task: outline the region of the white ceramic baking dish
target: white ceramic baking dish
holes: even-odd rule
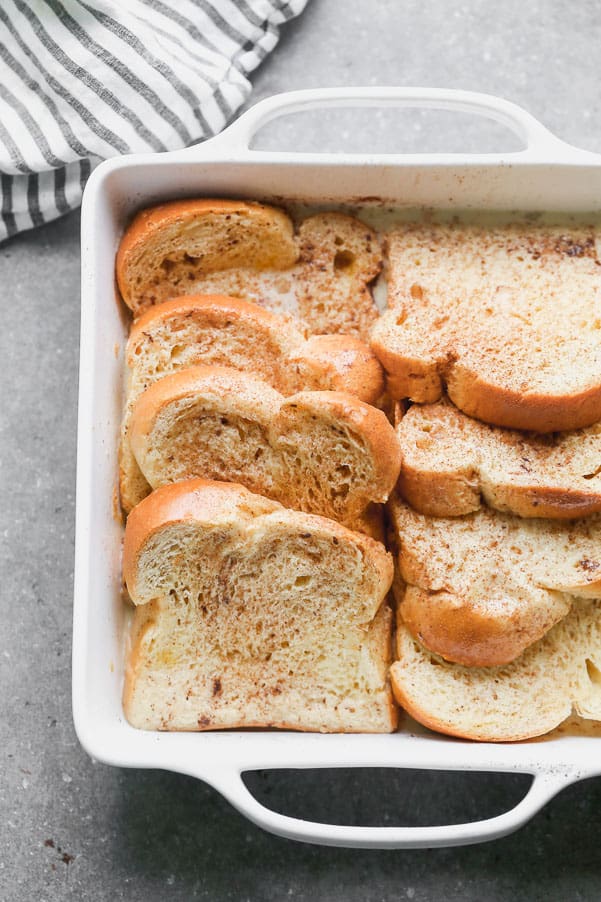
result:
[[[102,164],[91,177],[84,196],[82,218],[82,302],[73,660],[73,703],[75,726],[82,745],[97,760],[119,766],[166,769],[196,776],[210,784],[255,823],[281,836],[330,845],[364,847],[423,847],[466,844],[502,836],[523,824],[562,788],[577,780],[601,774],[601,738],[568,734],[532,743],[495,745],[457,741],[408,727],[391,736],[302,734],[291,732],[242,731],[189,734],[143,732],[131,728],[123,717],[121,701],[125,615],[122,601],[120,560],[122,528],[114,512],[124,342],[128,325],[114,288],[114,255],[126,221],[136,209],[166,199],[203,195],[314,202],[351,203],[374,197],[396,206],[501,210],[590,212],[601,210],[601,158],[561,142],[521,108],[494,97],[457,91],[401,88],[335,89],[277,95],[256,105],[219,136],[195,148],[173,153],[119,158]],[[472,823],[425,827],[381,827],[333,826],[299,820],[268,810],[253,797],[240,778],[244,771],[269,768],[331,768],[335,767],[378,767],[526,773],[534,776],[530,790],[517,806],[500,816]],[[516,153],[472,155],[342,155],[259,152],[249,148],[256,131],[273,117],[317,107],[361,106],[431,107],[483,115],[506,125],[522,139],[526,149]]]

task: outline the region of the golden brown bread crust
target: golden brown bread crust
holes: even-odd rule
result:
[[[544,432],[572,430],[588,426],[601,419],[601,341],[596,310],[601,290],[601,274],[595,227],[563,228],[526,223],[490,228],[453,224],[412,223],[389,232],[389,307],[372,330],[372,345],[388,374],[387,391],[395,398],[409,398],[419,403],[437,402],[445,388],[452,401],[468,415],[502,427]]]
[[[601,420],[601,384],[594,385],[577,392],[553,395],[532,391],[513,391],[509,388],[496,385],[452,354],[441,360],[424,360],[408,356],[396,349],[392,332],[393,312],[386,312],[372,330],[370,344],[386,372],[386,389],[392,398],[399,400],[408,398],[419,403],[434,403],[442,398],[445,390],[455,405],[467,414],[484,422],[502,427],[542,433],[574,430],[587,427]]]
[[[304,218],[295,235],[293,221],[284,211],[263,204],[217,200],[191,200],[174,202],[140,212],[124,235],[117,256],[117,281],[125,302],[137,317],[144,309],[178,295],[197,293],[231,295],[300,317],[312,334],[341,333],[366,337],[378,313],[369,288],[382,268],[382,250],[377,233],[355,217],[332,211],[318,213]]]
[[[206,250],[202,257],[194,258],[205,272],[245,265],[260,268],[283,268],[294,263],[298,255],[293,239],[292,223],[284,212],[276,208],[254,202],[220,199],[193,199],[173,201],[140,211],[125,232],[119,247],[116,260],[117,283],[123,299],[136,315],[145,307],[155,302],[148,292],[144,293],[144,285],[137,291],[132,279],[132,272],[148,254],[148,250],[170,231],[179,228],[183,234],[174,236],[166,245],[162,258],[168,259],[171,252],[186,252],[186,233],[192,224],[207,219],[215,219],[221,224],[241,219],[262,238],[252,250],[252,257],[246,263],[242,236],[236,232],[232,242],[225,235],[222,241]],[[164,300],[160,287],[157,291],[157,300]],[[152,279],[154,266],[144,274]],[[276,247],[271,247],[270,240],[274,241]]]
[[[246,515],[258,516],[286,510],[279,503],[250,492],[239,484],[200,479],[194,479],[162,487],[154,491],[133,510],[127,520],[123,548],[123,577],[132,598],[136,598],[136,562],[143,545],[154,532],[167,524],[189,520],[210,524],[236,523],[239,509]],[[316,515],[297,512],[288,512],[300,523],[306,522],[314,531],[322,531],[332,536],[351,541],[363,552],[373,555],[373,562],[381,581],[390,585],[392,581],[393,569],[392,559],[382,544],[368,536],[350,530],[335,521]]]
[[[524,651],[525,646],[541,637],[563,616],[569,612],[569,603],[557,611],[545,613],[534,622],[521,611],[519,603],[510,606],[503,598],[508,607],[503,616],[499,617],[498,600],[487,597],[479,599],[467,599],[453,593],[426,591],[414,586],[408,586],[399,609],[404,624],[409,630],[427,649],[434,649],[444,660],[472,667],[486,667],[505,664],[514,660]]]
[[[284,394],[291,394],[304,389],[315,388],[348,392],[369,403],[377,401],[384,391],[384,376],[382,368],[369,345],[354,336],[340,335],[325,335],[306,337],[299,322],[287,316],[269,311],[259,306],[240,299],[219,295],[193,295],[175,298],[147,310],[133,323],[128,343],[127,358],[130,368],[135,366],[137,350],[141,342],[152,341],[155,327],[188,320],[198,323],[199,330],[204,328],[229,329],[239,324],[249,333],[254,331],[261,349],[255,360],[255,372]],[[224,365],[233,365],[226,358],[215,362]],[[195,363],[203,363],[201,353]]]
[[[226,367],[192,366],[158,380],[139,397],[134,405],[128,435],[139,466],[151,486],[199,476],[238,482],[289,507],[331,517],[358,531],[381,530],[373,505],[386,501],[397,479],[400,466],[400,452],[395,432],[383,412],[343,392],[300,392],[286,399],[262,380]],[[340,469],[349,471],[339,487],[335,480]],[[333,481],[323,486],[329,474]],[[230,429],[227,441],[222,437]]]
[[[367,344],[355,337],[339,335],[312,336],[308,340],[301,324],[293,318],[272,312],[236,298],[200,295],[176,298],[149,309],[133,324],[126,353],[129,376],[125,416],[123,421],[120,457],[120,495],[123,508],[126,513],[150,490],[133,457],[127,438],[129,414],[134,400],[144,388],[161,376],[190,365],[209,363],[236,367],[242,371],[255,373],[285,396],[307,389],[342,390],[372,404],[380,397],[384,387],[383,370]]]
[[[498,426],[544,433],[573,430],[590,426],[601,419],[601,384],[592,386],[581,391],[557,396],[535,392],[522,393],[490,384],[477,373],[457,364],[451,368],[446,377],[447,390],[450,397],[457,406],[470,416]]]
[[[216,521],[236,522],[237,510],[241,507],[246,514],[260,515],[282,509],[278,503],[249,492],[243,487],[235,484],[201,479],[196,479],[163,487],[150,494],[133,510],[127,520],[123,546],[123,577],[133,601],[138,596],[136,584],[137,559],[143,545],[156,530],[170,523],[194,520],[209,523]]]
[[[569,614],[512,663],[497,667],[465,667],[447,662],[429,652],[414,638],[402,621],[397,624],[396,650],[397,660],[391,667],[391,680],[396,700],[417,721],[438,732],[478,741],[519,741],[548,733],[573,713],[587,720],[601,721],[601,700],[598,677],[601,660],[601,625],[599,601],[587,601],[573,607]]]
[[[492,427],[467,417],[446,400],[429,405],[414,405],[397,421],[396,429],[402,452],[402,468],[398,483],[399,491],[415,510],[427,515],[438,517],[461,516],[479,509],[483,504],[524,517],[559,519],[576,519],[601,511],[601,476],[597,472],[601,458],[601,425],[597,424],[586,430],[544,436]]]
[[[325,518],[289,511],[234,484],[193,480],[160,488],[136,507],[127,522],[124,545],[124,577],[136,608],[124,690],[126,717],[138,728],[192,730],[258,726],[333,731],[390,732],[397,723],[387,675],[391,652],[390,635],[391,613],[384,602],[392,577],[392,560],[382,545]],[[293,570],[281,569],[285,559]]]
[[[575,599],[601,598],[601,529],[598,517],[569,522],[520,519],[484,509],[460,518],[432,518],[413,512],[393,493],[388,505],[392,523],[392,542],[398,549],[399,574],[406,586],[399,608],[400,616],[411,632],[425,647],[446,659],[466,666],[487,667],[511,662],[567,615]]]

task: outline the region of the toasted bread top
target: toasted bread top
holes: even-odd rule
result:
[[[384,389],[383,371],[374,353],[365,342],[353,336],[329,335],[307,337],[302,323],[289,316],[272,312],[240,299],[217,295],[195,295],[174,298],[146,311],[132,326],[127,348],[127,362],[132,370],[144,366],[144,359],[149,357],[149,366],[162,355],[172,363],[174,345],[185,365],[207,363],[234,366],[238,363],[241,370],[255,372],[284,395],[305,389],[324,389],[345,391],[367,402],[377,401]]]
[[[145,577],[143,554],[153,536],[168,525],[190,523],[207,530],[240,530],[251,524],[257,529],[278,529],[280,523],[288,524],[301,532],[330,537],[334,545],[338,541],[354,545],[361,557],[368,562],[380,589],[373,599],[372,617],[381,603],[392,581],[392,560],[382,544],[364,535],[350,531],[333,520],[314,515],[288,510],[278,503],[251,492],[238,484],[197,479],[179,482],[159,488],[137,505],[128,518],[125,531],[123,551],[123,576],[132,600],[138,605],[153,601],[154,584]]]
[[[601,598],[601,520],[599,516],[573,521],[530,520],[483,509],[460,518],[433,518],[416,513],[394,495],[389,503],[394,531],[393,539],[399,550],[399,570],[406,587],[400,607],[401,616],[413,634],[430,650],[449,660],[469,666],[493,666],[511,661],[567,614],[575,598]]]
[[[284,211],[263,204],[207,199],[172,202],[141,211],[124,234],[117,256],[117,280],[123,298],[136,318],[146,308],[180,295],[196,293],[234,295],[278,311],[294,314],[303,320],[312,334],[343,333],[366,337],[378,313],[369,288],[382,268],[382,250],[377,233],[357,218],[335,211],[321,212],[305,217],[295,234],[293,221]]]
[[[514,661],[504,666],[490,667],[466,667],[445,661],[425,649],[410,633],[404,624],[400,623],[397,630],[397,660],[391,667],[392,686],[398,703],[417,721],[436,731],[472,740],[494,742],[523,740],[548,733],[560,724],[574,712],[582,718],[601,721],[601,601],[586,601],[573,607],[569,614]]]
[[[598,512],[601,508],[601,424],[570,432],[541,435],[489,426],[467,416],[445,399],[431,405],[412,405],[396,427],[404,461],[399,486],[402,494],[417,511],[432,516],[459,516],[476,510],[483,504],[524,517],[574,519]]]
[[[420,402],[438,401],[445,387],[453,403],[471,416],[499,426],[545,432],[578,429],[601,420],[601,321],[598,312],[601,295],[601,268],[595,227],[545,227],[528,222],[493,228],[461,225],[412,224],[395,229],[389,234],[389,308],[372,330],[372,345],[388,373],[388,390],[394,398],[408,398]]]
[[[226,367],[193,366],[156,381],[138,399],[133,410],[129,433],[130,443],[143,474],[152,487],[197,476],[236,481],[289,507],[334,518],[353,529],[365,531],[369,506],[386,500],[398,477],[400,454],[395,432],[383,412],[343,392],[300,392],[286,399],[259,378]]]
[[[124,301],[135,313],[159,299],[157,293],[162,282],[171,281],[170,276],[187,263],[193,264],[195,272],[203,274],[239,267],[284,269],[292,265],[298,257],[291,220],[284,212],[274,207],[252,202],[218,199],[193,199],[168,202],[139,212],[126,231],[119,246],[116,263],[117,282]]]

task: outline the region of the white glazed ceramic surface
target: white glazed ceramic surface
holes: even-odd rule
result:
[[[386,736],[305,734],[290,732],[157,733],[134,730],[124,719],[121,703],[126,618],[121,593],[121,525],[115,514],[118,439],[127,320],[114,287],[114,256],[125,224],[136,209],[164,200],[187,196],[233,196],[270,201],[353,203],[376,198],[395,206],[532,211],[601,212],[601,158],[563,143],[522,109],[495,97],[458,91],[402,88],[338,88],[277,95],[256,105],[219,136],[193,149],[160,155],[130,156],[103,163],[91,176],[85,193],[82,214],[82,302],[73,660],[73,703],[75,726],[82,745],[97,760],[118,766],[162,768],[199,777],[217,789],[239,810],[261,827],[286,837],[328,845],[381,848],[461,845],[499,837],[521,826],[561,789],[577,780],[601,774],[601,737],[564,734],[535,742],[501,745],[472,743],[439,736],[417,727]],[[334,767],[382,767],[530,773],[535,779],[520,804],[498,817],[472,823],[430,827],[367,827],[326,825],[293,819],[265,808],[247,791],[240,774],[247,770],[269,768],[329,768]],[[277,153],[250,150],[250,141],[258,129],[272,118],[309,108],[349,106],[429,107],[484,115],[505,124],[523,140],[526,149],[517,153],[472,155],[352,155]]]

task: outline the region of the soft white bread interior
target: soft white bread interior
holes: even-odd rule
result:
[[[412,405],[397,425],[396,430],[402,452],[402,468],[399,486],[401,493],[414,509],[431,516],[458,516],[478,510],[482,504],[524,517],[573,519],[601,511],[601,423],[573,432],[541,435],[489,426],[467,416],[445,399],[430,405]]]
[[[309,324],[312,333],[344,333],[367,337],[371,327],[379,316],[370,288],[382,269],[383,261],[382,249],[377,233],[360,220],[342,213],[328,212],[313,215],[302,221],[298,230],[299,262],[293,271],[292,278],[299,316]]]
[[[381,544],[321,517],[290,511],[235,484],[195,480],[159,488],[134,509],[127,521],[124,544],[124,577],[135,609],[124,689],[124,709],[130,724],[143,729],[190,730],[259,726],[321,731],[390,732],[397,723],[388,680],[391,646],[391,613],[384,601],[392,580],[392,560]]]
[[[161,205],[138,213],[123,237],[117,257],[117,279],[123,298],[136,316],[150,306],[180,295],[197,293],[230,295],[282,312],[301,317],[312,334],[342,333],[366,336],[378,314],[369,287],[382,268],[382,250],[377,234],[360,220],[337,212],[318,213],[303,220],[296,235],[291,217],[277,208],[238,201],[192,200]]]
[[[400,452],[395,432],[383,412],[343,392],[300,392],[286,399],[259,378],[226,367],[202,366],[190,367],[158,380],[139,396],[133,408],[128,437],[137,463],[152,489],[174,482],[198,477],[239,483],[288,507],[336,519],[348,527],[369,532],[368,512],[373,506],[386,501],[397,480],[400,467]]]
[[[597,515],[580,520],[568,521],[523,519],[484,508],[461,518],[432,518],[413,511],[394,492],[389,503],[392,539],[398,550],[399,573],[407,587],[400,608],[402,619],[413,635],[427,648],[448,660],[471,666],[491,666],[512,661],[569,613],[575,599],[601,598],[601,518]]]
[[[574,606],[567,616],[513,662],[501,667],[466,667],[450,663],[426,650],[400,621],[397,628],[397,661],[390,667],[393,690],[398,702],[412,717],[433,730],[468,739],[493,742],[523,740],[548,733],[572,714],[595,721],[601,720],[601,602],[588,600]]]
[[[299,391],[320,389],[346,392],[368,402],[377,401],[384,389],[383,370],[367,344],[353,336],[329,335],[308,337],[301,324],[290,317],[268,311],[239,299],[220,296],[190,296],[173,299],[150,309],[135,322],[131,330],[126,353],[127,375],[126,398],[120,450],[120,494],[122,506],[126,513],[149,492],[149,486],[138,466],[128,441],[129,420],[134,401],[147,387],[158,379],[187,367],[199,364],[227,365],[246,373],[254,373],[283,395],[290,395]]]
[[[456,406],[471,416],[499,426],[545,432],[578,429],[601,420],[601,270],[596,226],[551,227],[528,222],[496,227],[460,224],[414,223],[395,228],[387,235],[389,253],[388,308],[372,330],[372,345],[388,373],[388,390],[393,398],[409,398],[418,402],[437,402],[445,389]]]

